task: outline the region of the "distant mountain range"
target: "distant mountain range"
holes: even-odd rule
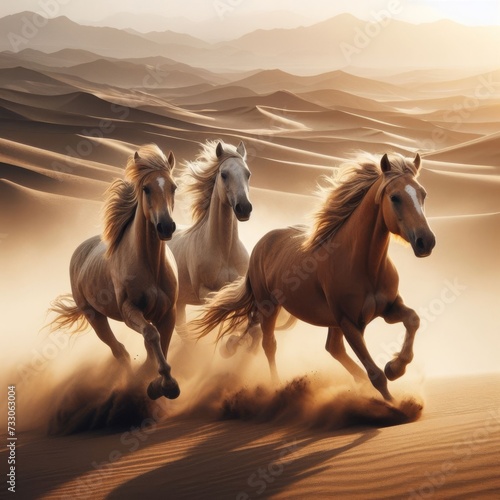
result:
[[[380,24],[370,23],[345,14],[311,26],[286,29],[258,30],[231,41],[210,43],[189,35],[168,31],[142,33],[107,27],[83,26],[63,16],[44,21],[29,11],[0,19],[0,51],[18,51],[28,48],[50,53],[65,49],[76,49],[89,51],[102,56],[122,59],[153,56],[161,56],[183,63],[220,72],[243,71],[254,69],[279,69],[297,74],[315,74],[349,67],[394,69],[398,71],[428,68],[460,68],[469,67],[481,70],[500,67],[500,52],[497,47],[500,37],[500,27],[468,27],[447,21],[416,25],[394,20],[387,20]]]
[[[228,4],[223,4],[223,8],[214,13],[214,17],[202,22],[198,22],[182,17],[169,17],[165,15],[149,14],[133,14],[126,12],[120,12],[99,21],[79,22],[91,26],[112,27],[133,32],[147,33],[153,31],[160,32],[168,30],[192,35],[203,40],[216,43],[221,41],[235,39],[258,29],[289,28],[314,24],[311,20],[306,17],[285,10],[269,12],[242,13],[236,8]]]

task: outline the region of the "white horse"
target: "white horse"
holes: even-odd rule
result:
[[[176,329],[181,336],[185,331],[186,315],[186,305],[203,305],[209,293],[217,291],[246,273],[248,266],[249,255],[238,235],[238,221],[248,221],[252,211],[252,205],[249,199],[249,180],[251,173],[246,163],[246,150],[242,141],[237,147],[217,141],[207,141],[195,161],[187,163],[185,172],[183,176],[185,193],[193,197],[192,208],[193,225],[186,229],[176,231],[172,239],[168,244],[176,259],[179,273],[179,295],[177,303]]]

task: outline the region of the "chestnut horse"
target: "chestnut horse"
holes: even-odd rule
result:
[[[180,392],[166,359],[166,355],[176,319],[176,303],[178,292],[177,271],[175,263],[164,242],[170,239],[176,227],[172,215],[176,185],[172,176],[175,160],[171,152],[167,158],[157,146],[153,144],[141,147],[129,160],[125,170],[125,180],[115,180],[108,190],[104,210],[104,231],[102,237],[96,236],[85,241],[75,250],[70,263],[70,274],[72,295],[62,295],[53,302],[51,310],[59,315],[50,324],[53,329],[60,327],[82,331],[90,324],[100,339],[110,347],[115,358],[129,366],[130,357],[124,346],[116,338],[110,328],[107,318],[125,322],[127,326],[143,335],[147,354],[146,368],[150,368],[156,359],[160,377],[150,383],[147,391],[150,398],[156,399],[163,395],[171,399],[176,398]]]
[[[281,307],[300,320],[314,325],[328,327],[326,350],[357,379],[367,377],[363,371],[345,351],[344,337],[364,367],[372,384],[386,400],[392,400],[387,381],[401,377],[413,357],[413,341],[420,322],[417,313],[405,305],[398,291],[399,278],[395,266],[387,255],[391,232],[410,243],[416,256],[423,257],[430,255],[435,245],[435,237],[430,229],[423,210],[425,191],[416,179],[420,165],[419,155],[412,161],[397,155],[384,155],[379,163],[371,159],[344,168],[340,177],[331,179],[324,203],[316,214],[312,231],[292,227],[269,232],[257,243],[250,257],[249,268],[245,277],[222,289],[205,307],[204,314],[193,323],[201,338],[220,324],[218,339],[246,321],[249,314],[259,314],[263,333],[262,344],[269,363],[272,377],[277,382],[275,324]],[[363,337],[366,326],[377,317],[381,317],[388,323],[402,322],[407,331],[401,351],[381,370],[374,362],[368,351]]]

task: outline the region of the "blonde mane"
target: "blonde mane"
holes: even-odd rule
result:
[[[337,171],[330,177],[325,176],[326,185],[318,187],[318,193],[323,200],[322,206],[314,215],[314,221],[312,230],[303,243],[303,249],[312,250],[318,248],[329,238],[333,237],[352,214],[359,205],[368,191],[383,174],[380,167],[380,162],[374,157],[366,154],[356,160],[341,165]],[[384,174],[384,179],[376,195],[376,202],[378,203],[387,184],[397,177],[407,174],[417,177],[417,170],[413,162],[398,154],[394,154],[389,157],[391,170]]]
[[[191,162],[186,162],[180,180],[180,189],[182,193],[192,198],[191,209],[193,224],[190,229],[196,226],[205,216],[209,208],[212,194],[220,165],[224,160],[230,157],[242,158],[233,145],[223,143],[223,149],[224,153],[222,157],[217,157],[216,151],[217,145],[220,141],[207,141],[202,148],[195,160]]]
[[[107,244],[106,256],[110,256],[116,251],[126,228],[134,218],[141,189],[141,185],[144,178],[151,173],[157,171],[170,175],[171,168],[164,154],[156,144],[150,144],[141,147],[136,153],[128,158],[125,170],[125,180],[116,179],[105,192],[105,200],[103,210],[103,216],[104,226],[102,238]]]

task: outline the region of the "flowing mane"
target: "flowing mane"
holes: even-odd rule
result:
[[[103,212],[104,226],[102,238],[108,245],[106,255],[111,255],[116,249],[126,228],[135,216],[142,180],[151,173],[157,171],[170,175],[171,168],[164,154],[156,144],[150,144],[141,147],[135,154],[129,157],[125,170],[125,179],[116,179],[106,191]]]
[[[334,236],[359,205],[368,191],[382,175],[380,163],[375,157],[366,154],[357,159],[341,165],[332,176],[324,178],[327,185],[318,187],[318,194],[324,199],[321,207],[314,215],[314,222],[312,230],[303,244],[303,248],[311,250],[319,247],[329,238]],[[412,161],[405,159],[401,154],[392,154],[389,158],[391,166],[391,170],[385,174],[385,180],[382,184],[377,194],[378,202],[387,183],[400,175],[411,174],[416,177],[418,172]]]
[[[194,161],[185,163],[184,170],[181,179],[181,191],[192,198],[191,210],[193,221],[193,227],[204,218],[210,205],[212,193],[220,165],[226,158],[233,157],[242,158],[233,145],[223,143],[224,156],[218,157],[216,153],[217,144],[221,141],[208,141],[201,146],[203,147]]]

